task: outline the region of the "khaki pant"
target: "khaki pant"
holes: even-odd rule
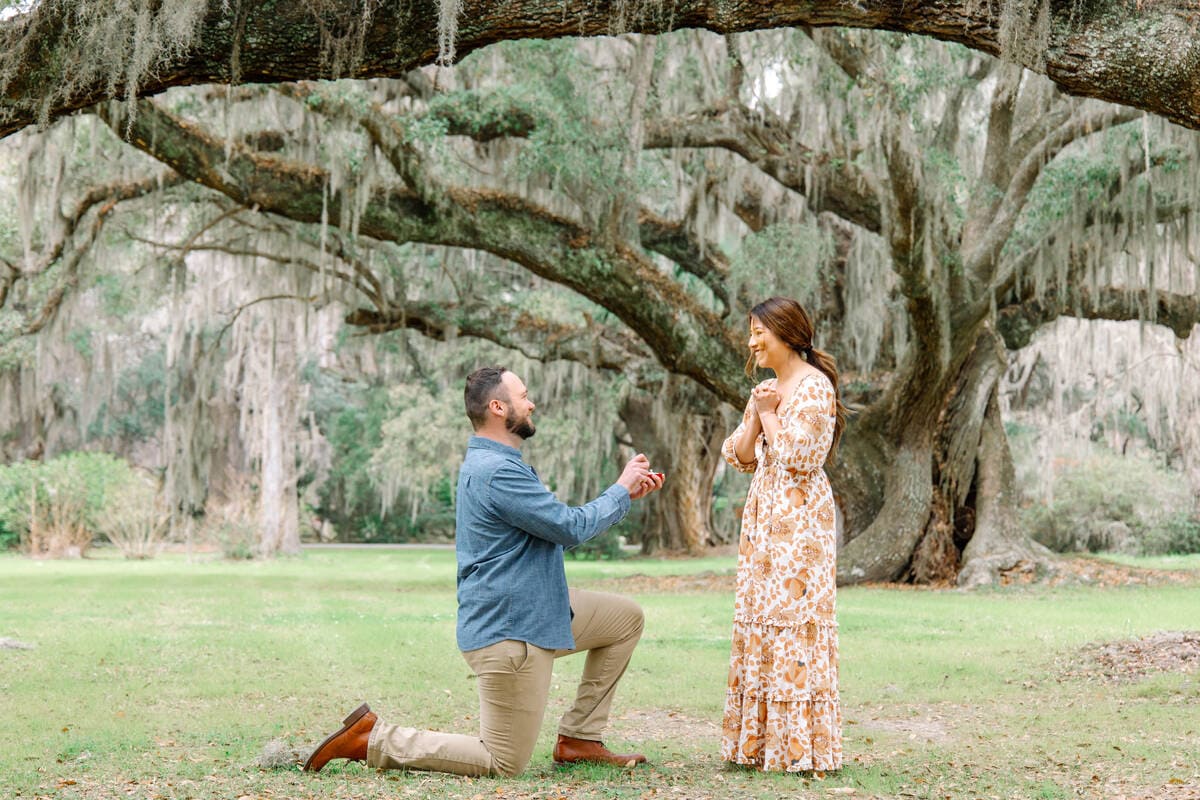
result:
[[[473,736],[421,730],[377,721],[369,737],[367,764],[382,769],[401,768],[431,770],[463,775],[515,775],[525,770],[535,746],[546,707],[554,659],[580,651],[588,653],[574,705],[561,719],[558,733],[580,739],[599,740],[605,728],[617,682],[623,674],[644,627],[641,608],[629,599],[605,593],[569,590],[575,650],[548,651],[520,641],[508,640],[463,654],[477,678],[480,701],[480,735]]]

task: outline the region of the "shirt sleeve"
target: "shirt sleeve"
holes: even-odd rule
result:
[[[509,524],[539,538],[567,547],[577,545],[598,535],[624,518],[630,507],[630,496],[625,488],[615,483],[594,500],[582,506],[569,506],[562,502],[544,486],[532,471],[521,465],[506,463],[493,474],[488,485],[489,501],[498,516]]]
[[[741,422],[735,430],[724,442],[722,446],[722,454],[726,461],[737,470],[746,473],[753,472],[757,466],[757,458],[748,463],[740,461],[736,452],[736,444],[751,419],[753,398],[751,398],[748,402]]]

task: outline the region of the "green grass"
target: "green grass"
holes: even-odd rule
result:
[[[1200,570],[1200,553],[1181,555],[1143,556],[1133,556],[1114,553],[1100,553],[1093,556],[1117,563],[1150,569],[1173,570]]]
[[[678,595],[655,590],[654,578],[685,574],[731,575],[734,559],[567,561],[571,584],[619,590],[626,577],[646,610],[647,630],[617,696],[608,744],[643,748],[654,764],[631,773],[601,767],[557,771],[548,759],[555,722],[572,698],[582,658],[560,659],[539,746],[527,775],[514,780],[470,779],[419,773],[378,773],[357,765],[332,765],[319,776],[256,767],[259,752],[273,738],[304,749],[336,727],[345,713],[365,699],[389,721],[473,733],[477,703],[469,670],[454,646],[454,553],[434,550],[318,551],[270,563],[162,559],[129,563],[103,552],[83,562],[40,562],[0,555],[0,636],[36,645],[32,650],[0,649],[0,798],[448,797],[691,798],[809,796],[902,797],[1066,798],[1165,793],[1176,779],[1195,789],[1200,752],[1197,674],[1167,673],[1115,684],[1062,676],[1081,644],[1200,627],[1200,583],[1123,588],[1028,588],[973,592],[846,588],[838,595],[846,768],[827,779],[724,770],[716,754],[729,644],[732,592],[697,589]],[[1159,558],[1135,563],[1165,569]]]

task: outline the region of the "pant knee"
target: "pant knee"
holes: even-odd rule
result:
[[[639,637],[643,631],[645,619],[643,609],[638,605],[630,600],[630,608],[628,613],[629,617],[629,623],[631,630],[635,631]]]
[[[528,765],[530,758],[521,759],[494,761],[491,772],[494,777],[504,777],[506,778],[515,777],[523,773]]]

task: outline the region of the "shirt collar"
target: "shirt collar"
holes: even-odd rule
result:
[[[475,435],[472,435],[468,443],[468,449],[480,449],[489,450],[512,456],[518,459],[522,458],[521,452],[515,448],[496,441],[492,439]]]

